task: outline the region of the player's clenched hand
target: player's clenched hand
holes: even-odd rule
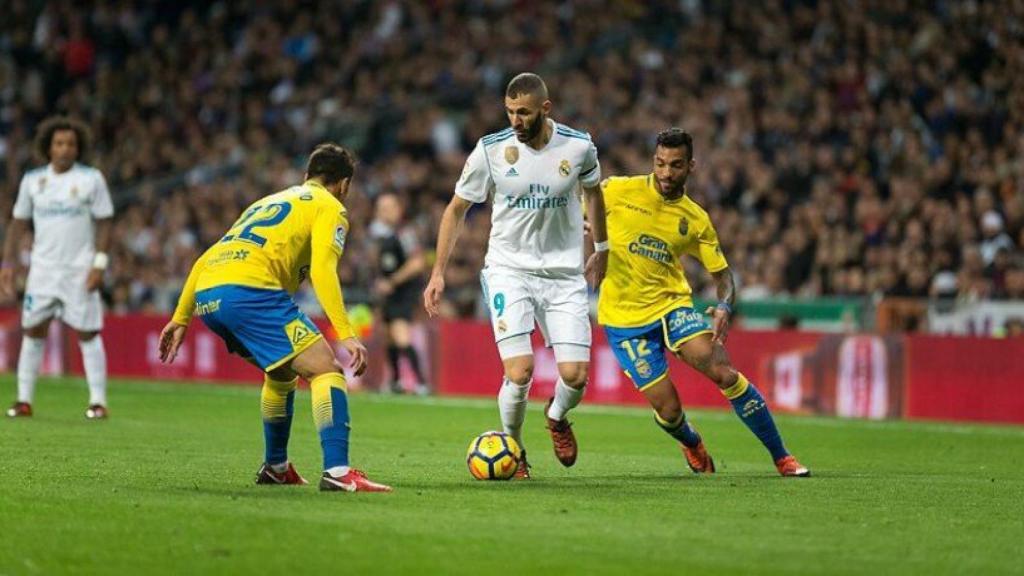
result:
[[[705,310],[705,314],[711,315],[713,319],[712,325],[713,329],[713,342],[724,344],[726,340],[730,322],[730,313],[724,309],[716,307],[709,307]]]
[[[594,289],[598,289],[605,276],[608,259],[608,250],[603,250],[594,252],[587,261],[585,269],[585,274]]]
[[[367,367],[367,350],[358,338],[354,337],[341,340],[341,344],[346,348],[350,356],[350,360],[349,367],[353,372],[355,376],[361,376],[365,371]]]
[[[423,295],[425,309],[430,317],[438,316],[440,307],[441,297],[444,291],[445,285],[443,277],[432,275]]]
[[[103,279],[103,269],[92,268],[90,271],[87,278],[85,287],[87,292],[93,292],[101,287]]]
[[[161,361],[168,364],[174,361],[183,342],[187,331],[187,326],[171,321],[165,326],[160,335],[159,348],[160,357]]]

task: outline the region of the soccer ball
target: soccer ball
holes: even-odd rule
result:
[[[471,474],[476,478],[482,480],[508,480],[514,475],[518,467],[521,451],[517,442],[510,436],[502,432],[490,431],[484,433],[477,437],[471,442],[467,451],[467,465]]]

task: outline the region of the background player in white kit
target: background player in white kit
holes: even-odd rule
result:
[[[589,136],[548,119],[552,107],[544,81],[536,74],[522,73],[509,82],[504,103],[511,127],[480,139],[470,155],[440,224],[436,252],[437,258],[424,297],[425,309],[432,316],[438,313],[446,266],[469,207],[493,198],[492,223],[482,282],[491,313],[492,325],[505,374],[497,400],[504,430],[522,444],[521,433],[534,366],[530,334],[538,322],[549,346],[553,347],[560,377],[545,411],[557,458],[567,467],[576,461],[577,444],[565,414],[580,402],[587,380],[591,339],[587,289],[583,265],[583,218],[578,191],[582,184],[595,243],[595,253],[588,260],[585,271],[597,288],[606,271],[608,250],[603,198],[600,187],[601,173],[596,149]],[[517,477],[530,477],[524,450]]]
[[[15,279],[18,247],[31,219],[34,226],[34,238],[29,273],[26,283],[22,317],[23,336],[17,371],[18,401],[6,412],[10,417],[31,416],[34,389],[42,361],[48,328],[52,318],[58,317],[77,332],[90,394],[87,418],[106,418],[106,354],[100,334],[103,311],[99,290],[108,260],[107,251],[113,207],[106,181],[100,171],[78,162],[88,156],[89,132],[83,124],[65,117],[54,117],[43,122],[38,129],[35,151],[49,163],[23,175],[4,245],[0,289],[8,299],[16,296]]]

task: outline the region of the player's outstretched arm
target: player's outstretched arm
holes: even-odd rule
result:
[[[345,236],[349,226],[346,218],[325,211],[318,218],[313,228],[311,241],[312,247],[310,270],[310,280],[317,298],[342,344],[348,351],[351,357],[349,367],[356,376],[363,375],[367,366],[367,352],[365,346],[358,339],[349,321],[337,270],[339,260],[343,252]]]
[[[602,188],[598,185],[591,187],[584,187],[584,198],[586,203],[588,228],[590,233],[594,240],[595,250],[586,262],[585,274],[590,281],[594,289],[598,289],[606,273],[608,257],[608,237],[606,221],[606,212]]]
[[[439,313],[441,297],[445,287],[444,276],[448,262],[464,223],[465,215],[473,203],[455,194],[446,208],[441,220],[435,253],[436,258],[428,284],[424,292],[424,306],[429,316],[434,317]]]
[[[726,340],[735,299],[735,287],[733,275],[730,268],[725,268],[711,274],[716,287],[716,292],[720,303],[714,307],[708,307],[705,313],[713,316],[713,341],[723,344]]]
[[[17,266],[17,249],[28,227],[28,219],[11,218],[3,248],[3,259],[0,268],[0,294],[6,299],[12,299],[16,296],[15,279],[15,270]]]

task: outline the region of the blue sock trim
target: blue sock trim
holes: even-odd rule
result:
[[[789,454],[784,445],[769,409],[761,394],[751,382],[744,394],[730,401],[736,413],[743,422],[757,437],[771,454],[774,462]]]
[[[293,415],[294,391],[288,393],[286,404],[286,417],[281,419],[263,421],[265,444],[265,461],[269,464],[278,464],[288,461],[287,448],[290,436],[290,431]]]
[[[349,433],[350,427],[348,406],[346,393],[340,389],[332,387],[330,391],[332,407],[333,423],[319,431],[323,453],[323,466],[325,470],[337,466],[349,466]]]

